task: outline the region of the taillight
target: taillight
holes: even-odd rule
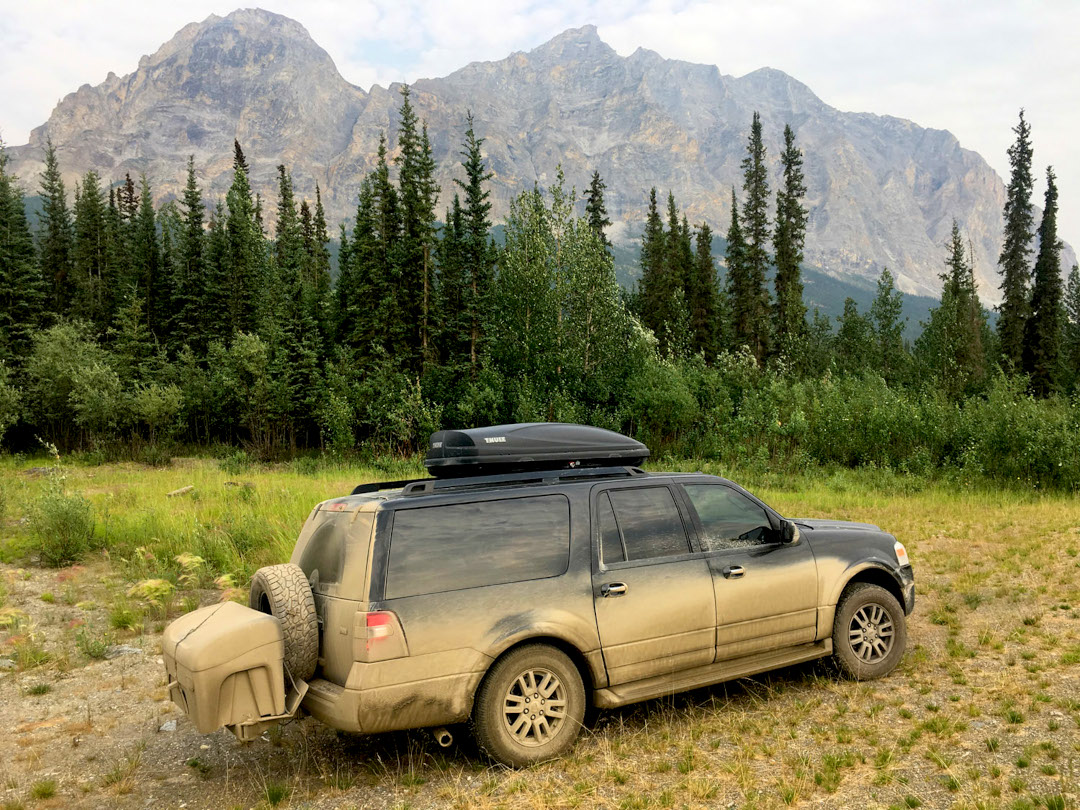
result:
[[[386,611],[366,613],[367,641],[366,648],[371,651],[373,644],[394,634],[394,626],[397,622],[397,617],[393,613]]]
[[[391,611],[358,611],[354,621],[353,648],[355,661],[369,663],[407,656],[408,652],[407,645],[398,615]]]
[[[894,549],[898,562],[901,567],[906,566],[910,564],[907,552],[905,547],[901,542],[897,541],[894,544]]]

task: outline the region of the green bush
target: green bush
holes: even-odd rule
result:
[[[94,520],[91,504],[80,494],[68,494],[56,488],[45,493],[31,505],[30,514],[31,547],[40,557],[42,563],[55,567],[61,567],[78,561],[90,547],[94,528]]]

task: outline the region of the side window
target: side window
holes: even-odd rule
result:
[[[700,521],[704,532],[703,543],[708,551],[751,547],[774,542],[773,532],[767,514],[763,508],[735,490],[720,484],[683,485]]]
[[[602,561],[606,563],[620,562],[626,559],[621,538],[608,494],[604,491],[598,499],[598,510],[599,528],[601,539],[601,551]]]
[[[569,558],[569,503],[564,495],[550,495],[399,510],[394,514],[384,597],[388,599],[558,576],[567,570]]]
[[[608,492],[628,561],[686,554],[690,551],[686,534],[673,495],[667,487],[641,488],[613,490]]]

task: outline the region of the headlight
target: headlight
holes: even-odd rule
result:
[[[905,547],[901,542],[897,541],[894,544],[894,549],[898,563],[902,567],[910,564],[907,552]]]

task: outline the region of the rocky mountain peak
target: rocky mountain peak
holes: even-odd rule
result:
[[[753,112],[762,113],[773,189],[779,182],[778,158],[784,124],[792,125],[804,154],[809,214],[806,259],[830,274],[868,284],[888,265],[904,292],[936,293],[953,218],[973,244],[980,289],[988,302],[997,299],[996,261],[1001,242],[1004,184],[979,155],[963,149],[951,134],[887,116],[839,111],[824,103],[805,85],[781,71],[766,67],[738,78],[722,74],[718,67],[667,59],[645,48],[621,58],[590,25],[568,30],[532,50],[492,62],[475,62],[443,78],[417,81],[412,104],[428,125],[441,189],[440,209],[454,196],[467,110],[473,110],[492,178],[493,217],[500,219],[520,189],[551,184],[561,164],[569,183],[583,191],[594,169],[604,177],[615,239],[639,230],[651,187],[672,192],[692,223],[706,221],[720,234],[729,226],[730,188],[742,186],[740,165]],[[186,160],[192,154],[208,201],[220,200],[232,179],[232,139],[239,140],[249,158],[254,188],[270,201],[276,193],[275,166],[289,165],[298,195],[312,197],[318,181],[331,220],[352,216],[361,179],[374,165],[379,136],[384,132],[395,149],[399,85],[364,92],[343,79],[329,56],[296,21],[261,9],[243,9],[186,26],[126,76],[111,75],[98,86],[85,85],[62,101],[26,146],[10,148],[13,170],[33,189],[40,171],[44,138],[51,135],[69,186],[89,168],[118,183],[126,172],[147,174],[159,198],[177,197],[183,186]],[[1070,267],[1074,254],[1066,249],[1062,264]]]

